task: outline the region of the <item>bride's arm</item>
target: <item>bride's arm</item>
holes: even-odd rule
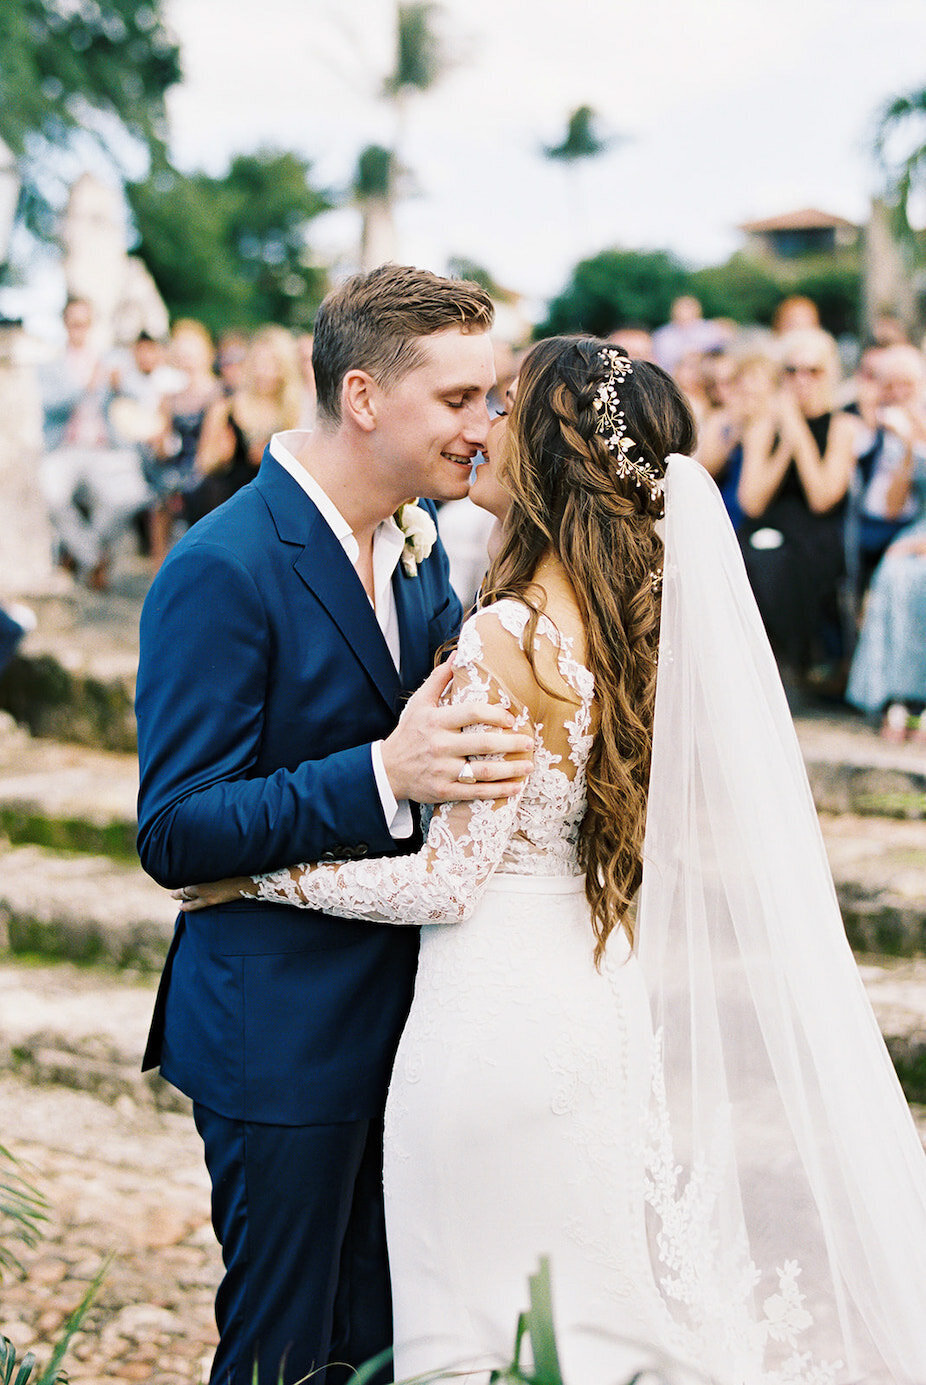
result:
[[[515,828],[522,789],[510,798],[442,804],[434,811],[426,843],[416,855],[328,864],[301,864],[263,875],[175,892],[186,912],[238,897],[251,897],[373,922],[407,924],[461,921],[473,911]],[[515,728],[532,736],[533,728],[527,707],[510,690],[511,680],[523,684],[526,660],[515,637],[506,632],[490,608],[466,623],[454,659],[450,700],[501,704],[515,716]]]

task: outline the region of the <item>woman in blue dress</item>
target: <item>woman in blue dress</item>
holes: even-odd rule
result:
[[[919,502],[918,518],[905,527],[886,552],[874,574],[865,607],[865,617],[851,667],[846,694],[847,702],[872,715],[883,714],[882,733],[889,739],[900,741],[910,732],[918,739],[926,739],[926,530],[926,458],[910,449],[907,488],[914,490]]]

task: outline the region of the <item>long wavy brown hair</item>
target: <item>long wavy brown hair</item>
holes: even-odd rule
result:
[[[659,628],[662,543],[655,527],[663,502],[647,487],[618,476],[615,457],[598,431],[594,403],[600,385],[611,377],[604,341],[586,337],[553,337],[534,346],[522,365],[499,474],[513,498],[499,550],[485,582],[483,604],[514,595],[533,610],[524,643],[529,656],[541,608],[532,582],[540,559],[551,551],[561,563],[574,592],[585,631],[586,662],[595,679],[596,730],[587,768],[587,805],[578,843],[596,940],[595,961],[600,964],[608,934],[621,923],[633,938],[628,910],[640,883],[651,750]],[[656,365],[636,360],[631,371],[617,386],[633,457],[664,476],[667,455],[692,452],[697,434],[689,406],[675,382]]]

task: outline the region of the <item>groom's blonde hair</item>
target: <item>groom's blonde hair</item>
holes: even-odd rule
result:
[[[382,388],[389,389],[424,360],[417,339],[453,326],[472,332],[488,331],[494,319],[494,307],[488,293],[476,282],[447,278],[409,266],[386,264],[372,271],[352,276],[325,296],[315,321],[312,359],[319,419],[336,425],[341,420],[341,384],[347,371],[358,369],[367,372]]]

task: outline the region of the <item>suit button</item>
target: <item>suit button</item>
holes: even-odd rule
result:
[[[366,856],[368,854],[369,848],[368,844],[362,842],[357,844],[354,850],[356,859]]]
[[[318,858],[320,863],[331,863],[339,859],[339,854],[329,850],[322,853]]]

